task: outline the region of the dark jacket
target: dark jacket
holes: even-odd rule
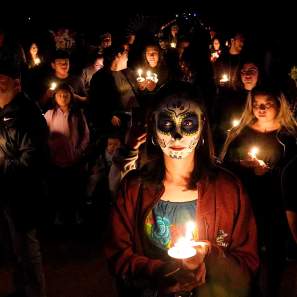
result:
[[[250,205],[239,181],[232,175],[218,168],[218,173],[215,178],[204,178],[197,185],[198,200],[197,205],[197,223],[199,239],[211,241],[212,246],[211,253],[206,257],[207,283],[199,287],[199,297],[212,296],[248,296],[249,287],[253,273],[257,270],[258,264],[257,246],[256,239],[257,235],[255,223]],[[131,171],[124,179],[119,193],[117,202],[112,212],[110,227],[109,238],[105,249],[107,257],[114,273],[128,284],[145,278],[150,285],[154,287],[154,280],[167,259],[155,259],[148,257],[150,244],[144,233],[144,226],[147,215],[163,194],[165,186],[152,184],[143,184],[136,171]]]
[[[0,203],[0,207],[9,207],[17,229],[26,230],[34,227],[39,209],[38,208],[42,202],[42,179],[47,168],[48,155],[47,144],[47,125],[40,111],[35,104],[22,94],[20,93],[7,105],[0,111],[0,184],[1,190]]]

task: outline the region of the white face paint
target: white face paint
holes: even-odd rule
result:
[[[157,140],[163,152],[169,157],[177,159],[184,159],[192,152],[193,152],[199,140],[202,128],[202,114],[200,108],[194,102],[181,99],[172,99],[160,107],[155,113],[156,125],[156,134]]]

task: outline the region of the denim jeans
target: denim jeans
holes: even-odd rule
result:
[[[35,229],[25,232],[20,232],[16,230],[14,221],[13,221],[9,207],[0,207],[0,244],[6,252],[13,266],[13,280],[16,291],[24,292],[29,297],[46,297],[45,284],[45,280],[42,265],[42,260],[39,241],[36,236],[36,231]]]

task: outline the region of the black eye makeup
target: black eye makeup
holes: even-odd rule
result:
[[[161,112],[158,118],[157,127],[162,133],[166,134],[170,134],[175,128],[175,123],[170,115],[164,112]]]
[[[188,135],[193,134],[197,132],[199,128],[199,122],[198,115],[195,113],[186,113],[181,122],[181,130],[184,134]]]
[[[159,115],[157,123],[157,127],[159,131],[163,133],[168,135],[173,132],[175,131],[177,126],[180,127],[180,130],[182,134],[187,135],[191,135],[197,132],[199,128],[199,121],[198,116],[196,113],[188,112],[180,116],[177,120],[178,122],[172,118],[172,115],[165,112],[161,112]]]

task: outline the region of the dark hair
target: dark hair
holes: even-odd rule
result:
[[[53,54],[51,58],[51,62],[53,62],[57,59],[70,59],[69,53],[67,51],[61,50],[56,50]]]
[[[105,49],[104,50],[103,54],[104,60],[104,65],[106,66],[110,66],[115,57],[120,53],[122,53],[126,50],[125,49],[124,45],[120,42],[114,41],[111,46]]]
[[[206,176],[213,177],[215,165],[214,158],[214,151],[211,133],[204,106],[203,105],[203,99],[190,84],[182,82],[176,82],[172,81],[166,85],[156,94],[155,99],[156,104],[151,109],[148,113],[147,120],[148,125],[147,136],[147,141],[146,145],[148,162],[143,167],[141,171],[143,180],[149,182],[156,183],[160,183],[164,176],[164,170],[165,170],[162,150],[158,145],[154,145],[151,140],[155,138],[155,116],[154,112],[167,100],[178,98],[188,100],[194,102],[200,107],[202,114],[202,122],[203,126],[199,141],[195,150],[195,164],[189,181],[188,188],[192,189],[196,188],[197,183],[202,176]],[[199,152],[199,163],[198,160],[198,150]]]

